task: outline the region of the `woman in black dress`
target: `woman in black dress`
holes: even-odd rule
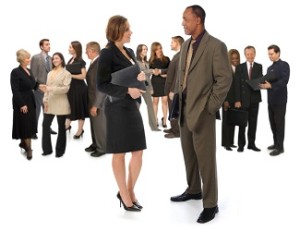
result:
[[[31,71],[27,67],[30,63],[30,53],[23,49],[21,49],[16,52],[17,60],[20,64],[18,67],[13,69],[11,73],[11,78],[10,80],[13,97],[13,120],[12,139],[21,139],[20,147],[26,151],[26,155],[28,160],[32,160],[31,137],[37,133],[36,112],[36,107],[34,95],[32,89],[37,90],[38,84],[35,79],[32,75]]]
[[[111,74],[115,72],[130,66],[136,63],[134,52],[130,49],[126,48],[124,44],[130,42],[130,38],[132,33],[127,19],[122,16],[114,16],[109,19],[106,31],[106,37],[108,41],[106,48],[102,49],[98,63],[97,80],[97,88],[108,95],[105,105],[105,113],[107,120],[107,153],[113,153],[112,163],[112,167],[119,190],[117,197],[123,205],[124,209],[128,211],[141,211],[142,206],[138,202],[134,192],[134,188],[140,172],[142,164],[142,158],[143,150],[146,149],[146,144],[144,128],[142,118],[139,110],[137,101],[141,96],[144,91],[137,88],[133,88],[116,85],[111,83]],[[125,154],[130,151],[132,154],[129,164],[128,176],[126,180]],[[137,80],[142,81],[146,80],[145,74],[142,72],[137,75]]]
[[[165,129],[167,127],[166,123],[167,119],[168,109],[168,97],[165,91],[165,84],[167,76],[167,72],[170,61],[169,57],[168,57],[163,54],[162,45],[158,42],[153,42],[151,46],[151,53],[149,61],[150,67],[153,71],[151,82],[153,87],[153,108],[155,113],[156,119],[157,117],[159,100],[161,97],[162,109],[163,116],[161,119],[162,125]]]
[[[66,130],[70,131],[71,127],[70,123],[73,121],[78,120],[78,126],[76,134],[72,137],[75,139],[78,139],[83,136],[84,130],[83,128],[85,120],[88,116],[88,102],[87,85],[85,81],[86,75],[86,62],[82,58],[82,44],[78,41],[72,41],[69,47],[69,52],[73,57],[67,62],[66,69],[71,73],[72,77],[70,88],[68,92],[68,97],[71,109],[71,113],[66,122]]]

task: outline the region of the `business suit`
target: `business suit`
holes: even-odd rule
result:
[[[276,149],[280,152],[284,152],[284,144],[285,122],[285,118],[287,99],[288,98],[287,85],[289,81],[290,73],[290,68],[288,63],[280,59],[274,63],[267,69],[267,74],[271,74],[275,76],[277,80],[271,83],[272,87],[267,90],[268,94],[268,107],[269,119],[272,132],[273,136],[274,145],[274,149]]]
[[[49,56],[50,65],[50,69],[47,68],[46,61],[46,54],[43,52],[39,52],[41,53],[32,56],[31,61],[30,67],[34,77],[37,82],[41,84],[46,84],[47,80],[47,75],[52,68],[51,56]],[[38,122],[42,106],[43,106],[43,99],[44,93],[38,89],[34,91],[34,93],[36,104],[36,111],[37,125],[38,123]]]
[[[247,134],[248,138],[248,147],[255,147],[256,132],[257,126],[257,120],[259,108],[259,104],[261,101],[261,94],[260,90],[255,91],[248,85],[246,81],[249,80],[249,73],[247,65],[247,62],[243,62],[245,63],[240,64],[236,67],[235,80],[235,102],[241,102],[241,108],[248,111],[248,130]],[[239,148],[244,148],[246,143],[245,134],[245,127],[241,126],[239,128],[238,140],[238,144]],[[253,66],[251,79],[255,79],[262,76],[262,65],[258,63],[254,62]]]
[[[227,123],[228,114],[226,113],[229,111],[225,110],[224,105],[222,107],[222,144],[220,144],[226,148],[229,148],[233,146],[234,144],[234,134],[235,126]],[[230,89],[227,94],[225,101],[226,103],[226,100],[229,104],[230,108],[234,108],[235,97],[234,95],[235,81],[234,76],[234,72],[232,69],[232,79],[233,77],[232,83]]]
[[[97,85],[96,81],[98,62],[99,56],[98,58],[94,59],[88,70],[86,75],[86,79],[88,87],[88,105],[89,111],[93,107],[97,107],[97,115],[95,116],[90,115],[90,123],[92,142],[92,147],[95,147],[95,151],[99,153],[106,153],[106,120],[104,112],[104,101],[107,95],[97,89]]]
[[[169,112],[171,111],[173,100],[172,101],[169,97],[169,93],[171,92],[175,93],[179,90],[174,88],[177,82],[178,67],[180,55],[180,52],[177,52],[173,57],[169,65],[167,75],[165,86],[165,93],[168,97],[168,100]],[[171,129],[171,131],[174,135],[179,136],[179,130],[178,119],[174,119],[170,121]]]
[[[218,198],[217,172],[216,159],[216,140],[215,127],[216,113],[223,103],[230,86],[232,80],[230,67],[227,54],[227,48],[225,44],[212,36],[204,30],[196,40],[197,49],[193,51],[193,57],[188,72],[186,90],[183,89],[186,64],[186,59],[191,39],[189,39],[183,43],[181,50],[179,65],[179,104],[180,112],[179,116],[180,128],[180,134],[185,163],[188,188],[186,190],[187,193],[192,194],[202,193],[204,208],[211,208],[217,206]],[[203,182],[203,188],[200,186]]]
[[[146,87],[146,91],[142,96],[147,106],[148,118],[150,127],[152,131],[159,131],[161,130],[157,128],[157,119],[155,115],[153,107],[152,96],[153,88],[151,82],[151,73],[152,73],[147,62],[144,62],[144,63],[138,60],[137,61],[137,62],[140,68],[140,70],[144,72],[146,76],[146,80],[147,82]]]
[[[111,73],[112,73],[130,66],[132,62],[124,56],[114,43],[110,43],[107,47],[101,50],[101,54],[98,61],[97,80],[97,86],[99,90],[110,96],[105,102],[105,112],[107,123],[106,122],[107,140],[106,152],[116,154],[137,151],[146,149],[146,140],[142,118],[136,100],[130,97],[128,93],[128,87],[116,85],[111,83]],[[124,47],[127,54],[132,60],[136,59],[132,50]]]

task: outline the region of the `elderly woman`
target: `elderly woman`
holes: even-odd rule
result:
[[[31,56],[29,52],[23,49],[21,49],[16,52],[17,60],[20,64],[20,65],[12,70],[10,82],[11,82],[11,88],[13,96],[13,120],[12,139],[21,139],[19,146],[26,151],[26,156],[28,160],[32,160],[31,137],[37,133],[36,112],[35,97],[34,99],[33,89],[38,89],[38,84],[35,79],[32,75],[31,71],[26,67],[29,65]]]

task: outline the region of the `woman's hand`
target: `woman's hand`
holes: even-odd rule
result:
[[[146,81],[146,76],[144,72],[142,71],[138,74],[137,79],[140,81]]]
[[[136,99],[140,97],[141,97],[142,94],[146,92],[137,88],[128,88],[128,94],[132,97],[130,98]]]

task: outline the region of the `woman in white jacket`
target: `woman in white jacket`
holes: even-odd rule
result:
[[[55,115],[57,117],[58,129],[58,133],[55,150],[56,152],[56,157],[60,157],[64,155],[66,147],[66,137],[65,122],[67,117],[70,113],[70,105],[68,99],[67,92],[69,91],[71,80],[71,74],[65,68],[65,62],[64,58],[62,54],[57,52],[52,55],[52,64],[53,68],[48,74],[47,78],[47,82],[43,90],[45,94],[43,99],[44,107],[44,114],[42,140],[42,147],[43,151],[42,155],[50,155],[53,151],[51,139],[51,130],[50,128]]]

